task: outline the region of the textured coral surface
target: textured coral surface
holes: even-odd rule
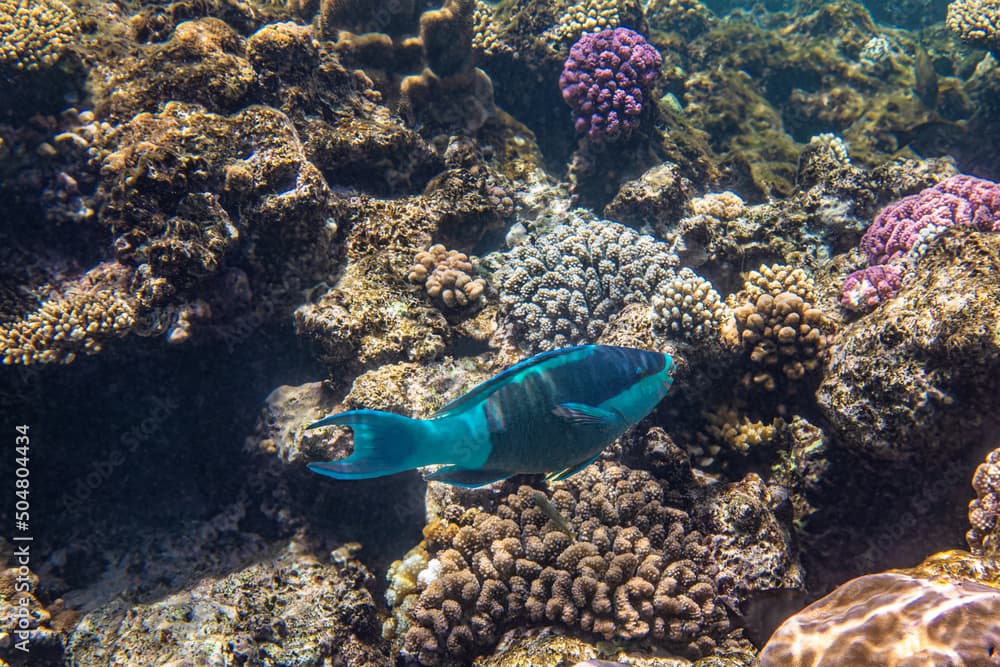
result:
[[[1000,633],[995,620],[1000,610],[1000,589],[973,582],[958,583],[923,579],[901,573],[882,573],[853,579],[782,624],[768,642],[760,656],[761,666],[836,664],[895,664],[899,663],[988,665],[993,661]]]

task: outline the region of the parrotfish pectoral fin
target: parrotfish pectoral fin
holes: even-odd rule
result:
[[[574,425],[604,429],[609,429],[622,420],[620,413],[580,403],[562,403],[551,409],[554,415]]]
[[[508,471],[485,469],[477,469],[461,468],[457,466],[447,466],[425,476],[426,480],[436,481],[454,485],[473,488],[481,486],[510,477],[512,473]]]
[[[356,410],[332,415],[311,424],[307,428],[335,425],[350,427],[354,433],[354,451],[349,457],[337,461],[308,464],[309,469],[317,473],[338,479],[362,479],[388,475],[435,462],[427,459],[425,453],[434,446],[432,441],[428,443],[422,421],[391,413],[369,410]]]
[[[601,452],[597,452],[599,453],[590,458],[569,468],[559,471],[551,473],[545,477],[545,481],[559,481],[567,478],[581,471],[595,461],[599,457]]]

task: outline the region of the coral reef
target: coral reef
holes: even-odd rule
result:
[[[644,100],[649,94],[650,89],[659,77],[662,60],[660,53],[639,34],[625,27],[584,34],[572,47],[559,81],[563,97],[572,109],[576,131],[597,142],[610,142],[627,137],[638,127],[642,113]]]
[[[428,360],[439,356],[454,333],[444,315],[417,294],[408,279],[414,255],[430,246],[432,238],[467,247],[475,244],[481,236],[498,227],[510,210],[510,201],[490,170],[474,167],[448,169],[432,181],[422,195],[386,200],[365,196],[351,197],[339,211],[341,221],[350,230],[345,240],[346,267],[333,285],[329,285],[314,302],[304,304],[295,311],[295,325],[299,334],[315,342],[328,363],[367,366],[399,360]]]
[[[77,278],[64,280],[38,303],[37,307],[15,319],[0,324],[0,353],[4,364],[31,364],[57,362],[70,363],[80,354],[97,354],[107,341],[128,334],[136,324],[138,304],[127,292],[132,270],[114,262],[106,262],[96,266]]]
[[[287,665],[318,664],[335,656],[346,665],[390,664],[389,658],[379,646],[376,606],[369,589],[373,582],[373,575],[353,556],[351,544],[323,559],[314,555],[300,543],[266,559],[225,576],[208,576],[194,586],[154,602],[132,605],[119,598],[84,616],[75,630],[66,649],[69,659],[76,663],[117,662],[128,664],[138,655],[145,662],[222,662],[232,664]]]
[[[1000,610],[1000,589],[974,582],[938,581],[901,572],[890,572],[863,576],[849,581],[783,623],[773,635],[760,654],[761,667],[823,663],[838,664],[892,664],[917,659],[926,664],[991,664],[1000,635],[995,619]]]
[[[943,456],[975,441],[996,422],[988,397],[996,394],[999,363],[996,272],[1000,265],[1000,236],[956,225],[931,240],[897,296],[882,305],[877,315],[861,319],[844,327],[830,348],[817,400],[842,445],[878,459],[897,459],[915,456]]]
[[[860,248],[869,262],[869,267],[850,274],[845,281],[841,296],[841,303],[852,310],[869,310],[898,293],[905,271],[904,265],[900,261],[913,252],[919,254],[934,235],[953,225],[963,225],[989,232],[1000,231],[1000,184],[966,175],[956,175],[920,192],[889,205],[880,212],[861,239]]]
[[[572,535],[557,527],[532,497],[532,487],[507,484],[502,496],[435,500],[438,516],[425,529],[425,540],[415,552],[404,582],[392,586],[397,623],[386,630],[401,641],[403,654],[424,664],[454,664],[498,642],[501,628],[512,623],[561,624],[615,640],[653,638],[676,653],[696,657],[741,644],[726,614],[726,596],[800,581],[788,551],[787,537],[770,514],[766,493],[758,480],[750,479],[731,487],[714,489],[696,505],[712,515],[697,519],[711,525],[712,533],[699,533],[692,515],[667,503],[663,488],[650,474],[611,463],[595,465],[552,487],[551,501],[571,526]]]
[[[0,663],[17,667],[27,663],[25,657],[30,657],[32,664],[59,664],[63,651],[64,635],[68,625],[75,621],[75,614],[64,609],[63,599],[44,606],[35,593],[38,589],[39,577],[26,566],[18,566],[0,570],[0,642]]]
[[[995,52],[1000,51],[1000,20],[997,15],[1000,11],[1000,4],[995,0],[954,0],[947,5],[946,24],[959,38],[966,42],[987,48]]]
[[[607,667],[622,665],[637,667],[749,667],[755,663],[754,652],[750,650],[736,651],[692,661],[678,657],[657,655],[655,650],[610,645],[606,642],[589,642],[582,639],[561,633],[551,627],[538,630],[517,630],[506,633],[491,656],[484,656],[474,661],[474,667],[563,667],[570,664],[576,667]]]
[[[515,329],[515,335],[532,351],[546,350],[596,340],[607,324],[609,318],[629,303],[640,301],[648,302],[658,285],[670,275],[668,270],[678,262],[666,246],[625,226],[604,221],[582,222],[560,226],[531,243],[518,246],[502,257],[489,260],[500,264],[493,281],[499,288],[503,322]]]
[[[0,5],[0,35],[4,35],[0,47],[0,70],[37,70],[53,66],[69,46],[73,44],[79,30],[75,15],[71,8],[59,0],[4,0]]]
[[[420,126],[425,136],[460,131],[466,134],[473,134],[495,115],[492,83],[488,75],[480,69],[472,67],[475,0],[447,0],[440,9],[425,11],[420,17],[420,41],[425,67],[421,74],[408,76],[399,84],[404,113],[413,124]]]
[[[745,380],[749,385],[771,391],[777,388],[779,380],[796,381],[817,370],[822,362],[828,337],[832,331],[831,320],[815,305],[814,281],[803,270],[781,265],[765,266],[748,274],[743,291],[729,298],[734,318],[724,334],[731,342],[740,344],[749,354],[749,359],[756,369],[747,374]]]
[[[991,451],[984,462],[977,467],[971,482],[977,496],[969,505],[969,522],[971,527],[966,536],[969,548],[973,555],[984,557],[996,557],[1000,551],[1000,448]]]
[[[693,191],[694,187],[689,179],[681,175],[676,165],[665,163],[650,168],[637,179],[626,182],[621,186],[613,199],[604,207],[604,216],[609,219],[628,224],[637,228],[651,227],[655,230],[667,228],[678,222]]]
[[[688,268],[683,268],[679,272],[668,274],[658,285],[650,298],[651,310],[650,314],[656,325],[666,331],[668,337],[694,342],[717,339],[719,335],[722,322],[727,313],[719,295],[710,282],[699,276]]]
[[[479,300],[486,286],[485,280],[481,278],[473,278],[470,274],[473,267],[466,254],[453,250],[447,250],[442,244],[435,244],[415,256],[408,278],[411,282],[423,283],[428,296],[434,299],[439,299],[447,308],[462,308]]]

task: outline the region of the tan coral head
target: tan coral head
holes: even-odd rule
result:
[[[1000,664],[1000,590],[977,582],[925,578],[901,572],[888,572],[857,577],[785,621],[774,633],[760,654],[760,667],[876,665],[893,666],[987,666]]]

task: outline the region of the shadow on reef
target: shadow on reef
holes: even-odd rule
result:
[[[300,382],[321,372],[296,340],[290,326],[267,325],[232,346],[214,341],[177,350],[158,339],[143,339],[132,346],[111,346],[103,355],[85,358],[70,366],[3,367],[0,407],[11,420],[30,425],[33,552],[33,570],[44,573],[37,596],[48,604],[72,591],[72,606],[85,612],[120,595],[145,602],[171,595],[205,575],[224,575],[268,556],[263,545],[290,537],[303,522],[308,523],[313,542],[333,545],[354,540],[364,541],[366,560],[384,567],[418,537],[423,515],[422,484],[381,485],[380,491],[357,494],[361,485],[334,484],[306,472],[285,499],[282,516],[267,510],[276,491],[255,458],[246,456],[245,440],[252,432],[261,401],[275,384]],[[13,507],[6,503],[0,521],[11,524]],[[357,498],[383,497],[384,503],[359,505]],[[294,523],[287,514],[302,513]]]

